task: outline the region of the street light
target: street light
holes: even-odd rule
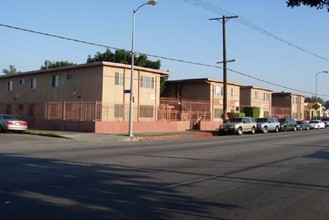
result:
[[[316,106],[317,104],[318,99],[317,96],[317,76],[321,73],[329,73],[328,71],[321,71],[317,73],[316,74],[316,91],[315,96],[316,94],[315,101]],[[318,117],[318,111],[316,111],[316,117]]]
[[[322,71],[317,73],[316,74],[316,97],[315,101],[317,104],[317,76],[321,73],[329,73],[328,71]]]
[[[131,61],[131,65],[130,84],[130,95],[129,114],[129,130],[128,134],[131,139],[134,135],[133,134],[133,105],[134,101],[133,92],[133,85],[134,67],[134,57],[135,53],[134,49],[135,33],[135,15],[138,10],[145,5],[151,5],[153,6],[157,4],[159,2],[156,0],[151,0],[141,5],[136,9],[133,10],[133,15],[132,34],[132,48],[131,52],[132,56]]]

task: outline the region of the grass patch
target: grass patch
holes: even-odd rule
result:
[[[44,136],[55,137],[62,137],[60,136],[64,134],[64,132],[51,131],[43,130],[37,130],[29,129],[24,132],[25,134],[38,135]],[[66,132],[65,134],[67,134]]]

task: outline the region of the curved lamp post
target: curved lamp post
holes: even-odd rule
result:
[[[134,59],[135,53],[134,49],[135,33],[135,15],[138,10],[142,7],[146,5],[151,5],[153,6],[157,4],[159,2],[156,0],[151,0],[141,5],[136,9],[133,10],[133,17],[132,36],[132,48],[131,52],[132,56],[131,61],[131,65],[130,84],[130,94],[129,113],[129,129],[128,134],[131,139],[134,135],[133,134],[133,107],[134,99],[133,92],[133,88],[134,64]]]
[[[315,99],[315,103],[316,105],[318,101],[317,92],[317,76],[321,73],[329,73],[328,71],[321,71],[317,73],[316,74],[316,90],[315,95],[316,95]],[[316,119],[318,116],[318,111],[316,111]]]

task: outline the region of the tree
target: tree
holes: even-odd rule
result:
[[[9,68],[8,69],[4,69],[2,70],[5,75],[12,75],[18,73],[14,65],[9,65]]]
[[[114,54],[108,49],[103,53],[97,52],[94,56],[93,58],[89,55],[87,59],[87,63],[97,62],[101,61],[105,61],[124,64],[131,65],[131,60],[132,56],[130,51],[127,51],[122,49],[116,50]],[[149,68],[156,69],[160,69],[161,65],[161,64],[160,60],[154,61],[149,60],[147,56],[143,54],[139,54],[141,55],[135,55],[134,60],[134,65]]]
[[[40,68],[41,70],[45,69],[49,69],[59,67],[68,66],[75,65],[77,65],[73,63],[68,61],[57,61],[52,62],[48,60],[45,60],[44,65],[43,64]]]
[[[315,103],[317,99],[317,102],[321,103],[323,105],[324,104],[324,100],[322,98],[318,97],[317,98],[314,96],[310,97],[305,97],[304,102],[306,102]]]
[[[329,109],[329,100],[325,101],[324,105],[326,109]]]
[[[329,0],[287,0],[286,2],[288,7],[294,8],[292,7],[298,7],[302,4],[311,7],[316,7],[318,9],[328,8],[327,9],[329,12]]]

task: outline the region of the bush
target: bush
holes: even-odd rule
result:
[[[255,119],[259,118],[260,114],[260,108],[258,107],[253,107],[247,106],[243,108],[245,109],[244,110],[245,116],[252,117]]]

